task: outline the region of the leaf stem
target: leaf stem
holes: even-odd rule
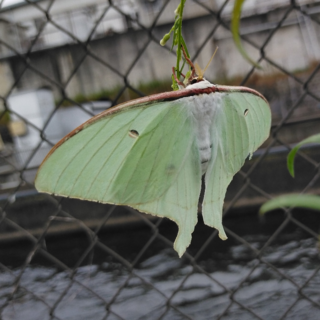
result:
[[[184,65],[185,65],[185,60],[180,69],[180,62],[182,59],[182,45],[185,50],[187,57],[190,58],[188,50],[185,42],[182,35],[182,22],[183,12],[186,0],[181,0],[179,5],[175,11],[175,20],[174,24],[169,33],[165,34],[163,38],[161,39],[160,44],[164,46],[170,38],[172,32],[173,34],[173,40],[171,50],[172,50],[174,46],[177,46],[176,53],[177,58],[176,63],[175,72],[176,70],[176,76],[172,75],[172,86],[173,90],[179,90],[179,83],[181,83],[180,79]]]

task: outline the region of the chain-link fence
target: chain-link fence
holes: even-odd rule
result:
[[[175,56],[169,47],[161,47],[158,42],[172,26],[173,12],[180,1],[155,0],[78,2],[53,0],[28,1],[1,9],[0,59],[2,113],[1,120],[0,181],[1,186],[0,253],[0,319],[318,319],[320,312],[320,268],[317,244],[320,220],[317,212],[283,210],[268,214],[263,222],[258,219],[257,210],[263,202],[276,195],[290,192],[319,193],[319,149],[315,146],[303,149],[296,160],[297,179],[292,180],[286,170],[285,157],[293,144],[318,131],[320,117],[319,69],[320,1],[246,1],[241,27],[242,39],[248,53],[262,65],[263,70],[257,70],[243,60],[234,46],[230,31],[231,1],[190,0],[186,2],[184,33],[192,59],[205,65],[217,45],[220,51],[206,75],[210,81],[222,84],[248,85],[262,92],[270,102],[273,115],[273,124],[270,138],[236,176],[228,189],[224,211],[224,223],[229,239],[225,242],[219,241],[216,231],[198,222],[191,245],[181,260],[171,248],[177,229],[173,222],[143,214],[132,209],[39,194],[34,190],[33,182],[37,168],[50,147],[76,126],[100,111],[122,101],[161,90],[170,90],[170,70],[175,64]]]

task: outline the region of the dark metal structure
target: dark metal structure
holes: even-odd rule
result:
[[[73,317],[61,317],[56,311],[66,298],[69,291],[75,285],[92,296],[103,306],[104,312],[99,315],[99,319],[131,319],[130,314],[123,315],[113,307],[124,290],[130,287],[132,279],[136,279],[144,289],[156,292],[163,302],[155,313],[142,316],[138,319],[198,319],[174,299],[185,290],[186,283],[195,274],[203,275],[207,282],[219,287],[220,294],[228,297],[228,302],[216,316],[207,319],[228,319],[235,308],[241,309],[248,319],[293,319],[292,311],[299,307],[300,301],[320,312],[320,295],[310,295],[310,287],[319,285],[319,258],[315,254],[313,270],[303,281],[297,280],[294,273],[287,272],[274,261],[265,258],[272,246],[287,229],[302,232],[302,238],[318,239],[320,218],[308,212],[297,213],[293,210],[278,212],[263,240],[257,245],[231,222],[239,211],[242,221],[253,228],[260,224],[256,221],[254,225],[251,219],[256,219],[259,205],[276,194],[292,191],[305,193],[318,190],[319,182],[319,153],[316,148],[302,150],[297,160],[297,169],[303,176],[293,190],[285,166],[285,155],[290,149],[292,141],[283,139],[282,133],[294,126],[302,130],[318,117],[317,112],[307,117],[293,117],[298,108],[303,109],[307,100],[316,106],[320,103],[319,86],[314,81],[319,75],[320,64],[317,60],[301,75],[286,69],[266,55],[265,49],[279,30],[286,27],[287,19],[293,12],[305,17],[318,27],[320,20],[318,14],[310,14],[310,8],[301,6],[297,1],[291,0],[276,16],[263,42],[258,44],[246,35],[242,36],[243,41],[258,49],[260,54],[258,62],[266,62],[295,85],[295,102],[286,103],[286,112],[274,122],[270,138],[264,146],[236,177],[228,195],[225,209],[226,231],[231,242],[242,245],[250,257],[245,262],[249,270],[232,290],[210,272],[210,268],[203,257],[208,255],[208,251],[215,252],[210,259],[218,259],[222,249],[215,251],[218,246],[224,246],[217,239],[217,231],[210,229],[196,229],[194,235],[195,241],[181,260],[181,264],[188,267],[169,294],[138,271],[141,263],[151,256],[152,252],[165,248],[172,250],[172,242],[176,230],[173,225],[161,219],[148,217],[131,209],[58,198],[48,195],[37,195],[26,175],[36,169],[28,165],[44,142],[51,144],[44,133],[45,128],[39,129],[26,118],[18,117],[31,127],[39,132],[42,141],[36,146],[23,167],[18,166],[6,152],[1,151],[1,163],[11,168],[6,174],[14,175],[18,183],[15,187],[3,191],[1,196],[0,239],[0,275],[6,275],[0,299],[0,319],[8,319],[7,308],[15,306],[24,297],[31,297],[42,305],[45,319],[69,319]],[[112,103],[116,105],[120,96],[128,89],[139,95],[144,94],[128,82],[128,75],[151,43],[158,45],[160,38],[153,33],[158,19],[170,0],[157,1],[158,12],[151,27],[146,27],[133,15],[128,15],[117,6],[117,1],[109,0],[86,41],[82,41],[51,19],[50,10],[55,0],[45,9],[41,6],[41,2],[26,0],[30,6],[34,6],[43,13],[43,22],[39,27],[39,31],[25,52],[21,53],[0,37],[0,44],[14,52],[14,58],[25,66],[15,76],[14,82],[7,94],[0,97],[4,106],[1,116],[4,120],[11,112],[6,101],[26,72],[30,71],[38,77],[48,82],[60,92],[62,98],[56,102],[56,107],[51,116],[67,101],[82,108],[65,90],[85,59],[89,57],[123,78],[123,83]],[[145,45],[139,49],[133,62],[124,73],[120,72],[108,61],[91,51],[90,42],[99,23],[111,7],[124,16],[129,25],[135,25],[148,36]],[[77,63],[66,81],[59,82],[49,77],[30,60],[33,48],[46,24],[52,24],[62,32],[66,33],[85,53]],[[292,287],[292,300],[283,309],[281,314],[271,316],[261,314],[252,306],[243,302],[237,293],[249,284],[251,278],[262,264],[278,282],[285,281]],[[34,264],[52,265],[67,276],[66,285],[57,298],[49,299],[44,295],[35,292],[22,281],[27,269]],[[104,263],[108,261],[110,268],[126,270],[117,287],[106,297],[78,276],[79,266]],[[225,1],[218,10],[208,7],[205,1],[193,0],[206,11],[212,23],[208,26],[205,42],[196,48],[191,58],[195,59],[213,37],[218,27],[230,32],[230,21],[224,19],[222,13],[229,0]],[[132,227],[147,230],[139,244],[132,250],[124,247],[136,242]],[[249,73],[243,77],[241,84],[245,85],[255,73],[253,66]],[[111,238],[122,237],[121,244],[105,238],[109,231]],[[73,237],[84,239],[69,247],[68,241]],[[51,243],[55,241],[65,242],[55,250]],[[37,219],[36,223],[29,227],[28,220]],[[239,205],[242,199],[248,199],[244,206]],[[170,50],[165,48],[159,46],[159,50]],[[263,230],[263,223],[258,229]],[[284,156],[277,158],[278,153]]]

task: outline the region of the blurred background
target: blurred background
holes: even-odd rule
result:
[[[171,29],[178,0],[25,0],[1,0],[0,5],[0,301],[0,319],[294,319],[320,319],[320,261],[319,250],[320,212],[297,209],[273,211],[262,220],[258,217],[259,207],[271,197],[291,192],[320,194],[319,168],[320,152],[318,145],[307,146],[299,152],[295,163],[296,179],[291,177],[286,168],[286,155],[296,143],[320,131],[320,0],[246,0],[243,8],[240,33],[246,52],[263,67],[259,71],[243,59],[236,48],[230,32],[230,22],[234,1],[222,0],[187,0],[184,11],[183,32],[192,60],[204,67],[217,46],[218,51],[205,76],[212,83],[228,85],[244,85],[258,90],[269,100],[272,113],[272,128],[270,137],[236,175],[228,189],[224,209],[224,223],[229,240],[222,242],[214,230],[202,224],[201,212],[191,245],[181,260],[172,247],[178,228],[172,221],[143,214],[127,207],[118,207],[36,193],[33,183],[38,166],[52,146],[73,129],[94,115],[118,103],[142,96],[171,90],[171,69],[176,63],[175,53],[170,50],[170,40],[164,48],[159,45],[160,38]]]

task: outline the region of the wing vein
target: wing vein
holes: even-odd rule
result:
[[[72,192],[75,185],[81,176],[83,172],[88,165],[91,161],[106,143],[119,132],[122,128],[118,128],[120,129],[116,131],[110,136],[108,138],[95,152],[91,155],[86,163],[83,168],[83,171],[79,174],[74,182],[70,191],[70,193]],[[111,150],[113,151],[108,154],[110,154],[106,161],[105,160],[104,165],[107,160],[108,160],[110,156],[114,151],[117,147],[116,145],[115,149]],[[92,180],[91,184],[87,193],[88,193],[95,179],[92,179]],[[95,178],[97,177],[99,173],[95,176]],[[109,121],[105,124],[107,125],[107,124]],[[103,130],[105,127],[104,125]],[[100,130],[99,133],[101,132]]]
[[[147,187],[147,185],[150,180],[152,172],[156,164],[155,161],[154,161],[149,175],[147,181],[147,183],[144,188],[144,192]],[[181,130],[179,132],[180,134],[183,129],[185,123],[187,119],[187,117],[185,117],[185,119],[183,121],[183,125],[180,123]],[[160,146],[159,145],[157,152],[155,156],[155,160],[156,158],[157,160],[160,149]],[[183,166],[184,161],[183,161],[180,166],[178,172],[177,176],[178,176],[182,166]],[[182,108],[180,108],[180,114],[184,111],[186,111]],[[169,112],[169,109],[166,115],[165,114],[163,119],[168,116]],[[172,146],[174,147],[175,144],[173,142]],[[176,118],[179,118],[177,115]],[[181,135],[176,135],[179,136]],[[159,196],[161,196],[160,194]]]
[[[119,144],[115,146],[115,147],[110,153],[109,151],[109,155],[102,164],[100,168],[91,183],[90,186],[87,191],[87,194],[89,194],[96,179],[98,177],[105,165],[109,160],[113,153],[119,146]],[[121,126],[117,131],[115,131],[113,135],[109,137],[109,139],[102,145],[104,146],[110,139],[110,138],[114,137],[116,133],[117,133],[123,129]],[[119,166],[117,170],[115,170],[113,177],[116,175],[119,170],[121,166]],[[127,134],[127,132],[125,131],[122,140],[121,138],[121,142]],[[131,120],[133,121],[128,122],[128,125],[133,123],[135,119]],[[111,178],[109,186],[105,189],[107,190],[111,184],[112,179]],[[142,111],[143,113],[143,108],[138,114],[137,117]],[[101,200],[103,200],[105,196],[106,193],[105,193]],[[99,151],[101,148],[98,150]]]
[[[60,173],[56,182],[55,186],[53,187],[54,193],[56,188],[63,174],[67,169],[70,165],[75,157],[79,155],[82,150],[87,146],[85,145],[83,145],[78,151],[73,158],[71,158],[69,162],[63,169]],[[92,141],[105,127],[109,121],[105,123],[105,125],[100,128],[98,132],[96,132],[88,142]],[[72,188],[73,190],[73,187]]]

